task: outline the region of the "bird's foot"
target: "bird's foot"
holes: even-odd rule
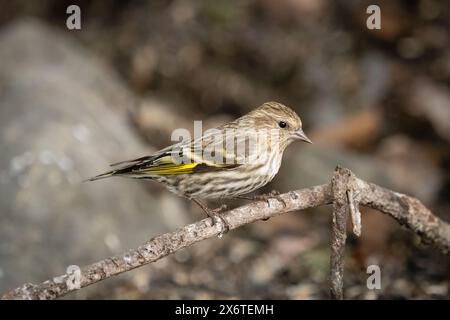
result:
[[[227,210],[227,206],[224,204],[219,207],[214,209],[211,209],[207,207],[203,208],[208,217],[210,217],[212,221],[212,225],[216,225],[218,222],[221,226],[221,230],[218,235],[219,238],[222,238],[224,234],[226,234],[230,229],[229,225],[225,219],[220,214]]]
[[[222,217],[221,213],[227,210],[227,206],[226,205],[222,205],[218,208],[213,209],[209,209],[209,213],[208,216],[211,217],[213,224],[214,225],[219,222],[221,226],[221,230],[218,235],[219,238],[222,238],[224,234],[228,233],[230,229],[230,227],[226,220]]]

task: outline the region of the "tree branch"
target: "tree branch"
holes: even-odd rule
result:
[[[331,236],[330,279],[330,289],[331,297],[335,299],[343,299],[343,284],[344,262],[344,253],[347,234],[346,225],[347,223],[349,207],[347,198],[350,173],[338,167],[335,172],[332,178],[331,185],[333,197],[333,206],[332,221]]]
[[[418,200],[380,187],[374,184],[368,183],[359,179],[349,170],[338,167],[335,172],[332,183],[289,192],[281,195],[267,201],[257,201],[223,213],[223,217],[232,230],[246,224],[285,213],[319,206],[334,203],[331,264],[332,268],[332,292],[334,297],[342,298],[343,274],[343,253],[345,242],[345,224],[348,214],[347,190],[351,190],[355,202],[381,211],[391,216],[416,233],[424,240],[446,251],[450,248],[450,225],[436,217]],[[27,283],[3,295],[1,299],[54,299],[86,286],[155,261],[202,240],[216,236],[222,231],[219,224],[211,225],[211,219],[207,218],[174,231],[155,237],[144,244],[123,254],[97,262],[82,268],[79,276],[80,286],[74,285],[73,280],[73,274],[64,274],[36,285]],[[278,200],[280,196],[283,201]]]

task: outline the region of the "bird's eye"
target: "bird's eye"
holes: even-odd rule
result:
[[[287,124],[286,122],[282,121],[279,122],[279,127],[282,128],[286,128]]]

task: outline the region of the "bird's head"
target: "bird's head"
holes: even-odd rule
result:
[[[280,144],[283,149],[292,142],[298,140],[310,143],[312,142],[303,131],[302,126],[302,122],[299,116],[290,108],[280,103],[274,102],[267,102],[248,114],[253,120],[256,127],[260,129],[267,129],[279,136]]]

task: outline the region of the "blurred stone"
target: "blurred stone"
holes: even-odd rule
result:
[[[196,134],[200,135],[210,128],[215,128],[234,119],[228,114],[216,114],[209,117],[202,115],[185,112],[182,107],[182,103],[170,102],[162,98],[145,98],[131,114],[131,118],[140,134],[151,144],[163,148],[171,144],[178,143],[180,138],[178,134],[183,133],[187,130],[186,138],[194,139]],[[194,132],[194,127],[195,121],[202,121],[198,126],[198,132]],[[174,130],[184,130],[182,132]]]
[[[287,236],[280,236],[276,238],[270,243],[270,247],[251,264],[250,271],[247,276],[253,285],[257,287],[266,285],[273,280],[276,275],[282,270],[287,267],[288,263],[299,255],[309,250],[317,244],[318,238],[310,235],[306,236]]]
[[[443,2],[441,2],[437,0],[421,0],[419,3],[419,12],[420,16],[427,20],[433,20],[437,18],[445,11]]]
[[[371,264],[375,264],[379,265],[386,260],[385,259],[389,252],[389,246],[392,244],[390,240],[392,233],[398,230],[398,225],[395,220],[388,216],[380,213],[379,211],[365,207],[361,207],[362,217],[362,229],[361,236],[357,239],[356,247],[353,253],[355,260],[359,268],[364,269]],[[401,258],[395,257],[398,261]]]
[[[361,81],[359,89],[359,95],[361,103],[364,107],[368,107],[376,110],[379,105],[382,104],[392,85],[392,69],[391,67],[392,63],[383,52],[374,51],[376,52],[368,51],[361,60]]]
[[[374,110],[362,111],[351,115],[337,122],[333,125],[328,125],[313,131],[310,136],[314,143],[319,143],[334,146],[341,146],[361,149],[366,147],[374,141],[381,128],[382,119],[380,114]]]
[[[176,143],[170,140],[173,131],[178,128],[185,128],[191,131],[193,128],[193,119],[188,119],[176,109],[176,105],[164,101],[160,99],[150,98],[145,98],[131,114],[132,120],[141,134],[149,141],[153,141],[152,143],[161,147],[161,148],[169,144]]]
[[[156,67],[158,62],[158,58],[156,50],[152,46],[148,45],[136,49],[131,59],[130,74],[130,80],[133,86],[137,89],[141,91],[148,87],[153,80]]]
[[[305,274],[307,274],[309,279],[315,282],[321,282],[326,281],[329,274],[329,264],[330,251],[328,247],[319,245],[316,242],[316,245],[303,252],[299,258]]]
[[[427,294],[431,296],[440,296],[444,298],[448,295],[449,291],[449,287],[448,283],[441,283],[439,284],[426,284],[424,289]]]
[[[405,94],[406,94],[407,103],[406,104],[411,112],[415,115],[424,117],[429,120],[438,134],[444,139],[450,142],[450,94],[447,87],[427,79],[419,79],[412,83],[412,85]]]
[[[399,40],[397,50],[400,55],[401,56],[406,59],[416,59],[420,57],[424,52],[425,48],[424,49],[424,45],[420,40],[420,39],[412,37],[407,37]]]
[[[167,229],[161,216],[164,214],[157,198],[147,193],[140,182],[123,179],[113,179],[83,184],[82,180],[107,169],[109,163],[146,154],[144,146],[129,128],[124,107],[134,103],[133,98],[110,69],[65,36],[38,22],[31,20],[25,20],[13,24],[3,29],[0,35],[0,132],[0,268],[0,292],[27,282],[38,282],[65,272],[67,266],[73,264],[84,265],[137,245]]]
[[[359,296],[360,296],[363,290],[362,286],[358,285],[359,286],[353,286],[345,289],[345,297],[348,299],[355,299]]]
[[[398,135],[387,138],[379,145],[378,157],[384,165],[384,169],[391,179],[394,186],[393,189],[397,191],[407,193],[420,199],[426,203],[432,202],[437,196],[443,182],[443,175],[438,166],[438,162],[433,157],[425,146],[418,143],[403,135]]]
[[[317,299],[318,295],[317,294],[317,286],[314,284],[310,284],[306,283],[308,284],[301,284],[293,286],[286,288],[286,293],[289,298],[289,299],[300,300],[313,299]]]
[[[371,0],[357,1],[354,0],[350,1],[340,1],[340,4],[351,13],[355,23],[358,25],[358,29],[369,33],[374,37],[386,41],[393,41],[403,34],[409,31],[413,22],[413,18],[405,8],[405,5],[399,1],[379,0],[375,3]],[[367,29],[366,22],[369,16],[366,12],[367,7],[374,4],[378,5],[381,9],[381,29]]]
[[[243,239],[238,240],[233,246],[230,247],[230,260],[234,263],[240,263],[244,261],[244,260],[248,258],[256,251],[257,247],[254,241],[250,241]]]
[[[414,283],[412,283],[407,279],[403,278],[399,278],[395,280],[394,279],[393,283],[389,289],[390,294],[400,296],[398,297],[404,296],[408,296],[406,297],[412,296],[412,295],[414,288]]]
[[[366,291],[362,298],[365,300],[377,300],[378,298],[378,293],[376,291],[372,290],[370,291]]]
[[[325,15],[327,7],[326,1],[320,0],[282,0],[278,1],[262,0],[258,0],[257,3],[259,3],[263,10],[276,21],[281,24],[294,23],[303,23],[314,24],[314,22],[320,19]]]

